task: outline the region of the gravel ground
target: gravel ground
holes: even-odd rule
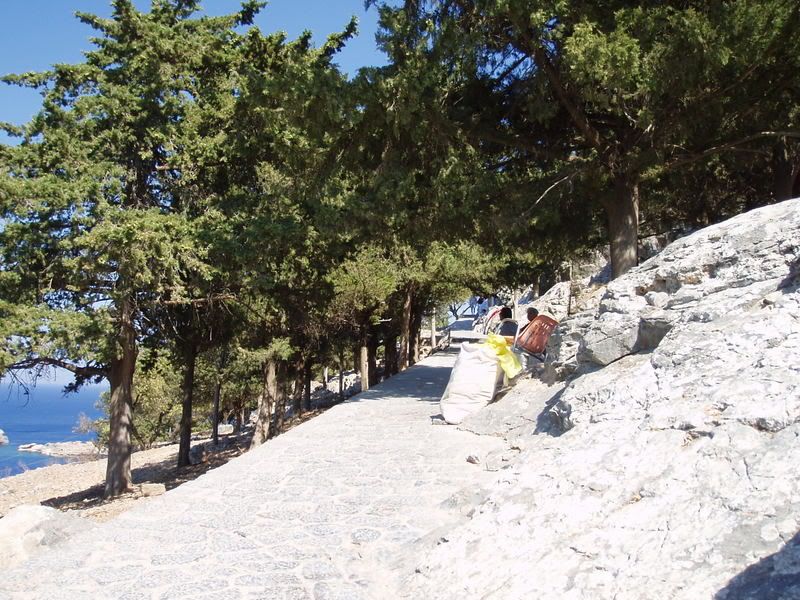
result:
[[[151,498],[143,495],[140,488],[141,484],[160,483],[170,490],[211,470],[246,452],[249,446],[251,432],[238,435],[220,436],[220,445],[218,450],[203,452],[203,462],[180,469],[176,468],[178,444],[169,444],[133,453],[132,462],[133,491],[120,497],[109,500],[102,498],[106,467],[106,458],[50,466],[31,470],[15,476],[0,479],[0,518],[14,507],[25,504],[41,504],[67,511],[77,511],[80,516],[99,521],[106,521]],[[304,414],[302,418],[288,422],[285,426],[286,430],[322,413],[318,410]],[[206,448],[211,448],[209,439],[197,439],[191,445],[204,444]]]
[[[86,462],[53,465],[33,470],[11,477],[0,479],[0,516],[4,516],[10,509],[23,504],[42,504],[69,511],[79,511],[81,516],[104,521],[127,510],[137,503],[146,500],[138,490],[113,500],[102,500],[102,494],[106,468],[106,459],[99,459]],[[177,460],[177,443],[136,452],[132,456],[133,484],[152,483],[163,483],[168,490],[188,481],[242,453],[244,449],[238,446],[216,454],[207,462],[179,470],[175,467]]]

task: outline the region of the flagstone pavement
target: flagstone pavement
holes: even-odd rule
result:
[[[406,544],[464,516],[467,508],[457,501],[495,477],[482,466],[465,460],[471,456],[480,458],[503,447],[503,440],[464,432],[450,426],[434,425],[431,418],[439,413],[438,402],[449,376],[456,354],[447,352],[436,354],[403,373],[297,427],[231,462],[63,543],[41,553],[13,570],[0,573],[0,599],[211,599],[237,600],[253,598],[297,600],[391,599],[397,597],[393,559]]]

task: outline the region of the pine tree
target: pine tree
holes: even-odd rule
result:
[[[110,384],[110,430],[105,495],[118,495],[130,486],[132,388],[138,348],[150,335],[163,336],[150,318],[167,303],[187,300],[185,272],[204,272],[206,256],[189,213],[175,191],[185,173],[176,166],[185,134],[187,110],[202,91],[201,81],[219,56],[208,53],[236,43],[235,27],[250,23],[260,3],[246,2],[239,13],[228,17],[191,19],[198,3],[185,0],[154,0],[150,13],[139,13],[130,0],[115,0],[109,20],[80,12],[79,19],[95,29],[94,48],[79,65],[55,65],[50,72],[7,76],[4,81],[42,90],[43,110],[20,130],[9,131],[23,138],[19,146],[3,147],[0,162],[2,219],[7,223],[0,236],[2,337],[0,370],[58,366],[75,374],[72,390],[86,382],[106,378]]]
[[[781,0],[739,0],[732,2],[645,3],[620,0],[598,4],[578,0],[554,3],[530,0],[516,2],[408,1],[398,8],[382,3],[383,37],[395,64],[424,59],[432,72],[443,71],[448,120],[489,157],[496,170],[505,175],[521,164],[519,183],[528,183],[531,210],[550,194],[582,194],[587,211],[593,210],[588,200],[597,201],[605,213],[614,275],[622,274],[636,264],[641,186],[671,171],[762,140],[798,137],[799,132],[786,110],[772,110],[775,91],[797,100],[797,32],[800,16],[798,3]]]

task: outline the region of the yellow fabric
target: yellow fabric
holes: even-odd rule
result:
[[[485,342],[480,345],[487,348],[497,356],[500,365],[508,379],[512,379],[518,375],[522,369],[521,363],[517,357],[511,350],[505,338],[497,334],[490,333]]]

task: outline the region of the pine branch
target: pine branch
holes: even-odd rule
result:
[[[70,372],[81,378],[86,379],[97,377],[105,377],[107,374],[107,369],[98,367],[88,366],[81,366],[59,359],[48,357],[35,357],[14,363],[6,367],[6,370],[10,371],[27,370],[42,366],[51,366],[61,368]]]
[[[542,69],[553,87],[554,92],[562,106],[568,111],[574,123],[583,134],[588,142],[595,148],[602,151],[605,147],[604,142],[599,133],[591,124],[585,113],[571,100],[562,80],[543,47],[526,34],[525,39],[534,58]]]
[[[524,218],[528,217],[533,209],[554,189],[559,186],[559,185],[568,181],[583,171],[582,169],[578,169],[567,174],[559,178],[544,191],[533,203],[529,209],[523,212],[521,216]]]
[[[763,131],[732,141],[718,144],[701,151],[696,152],[672,161],[665,164],[660,171],[668,171],[684,165],[692,163],[712,155],[728,151],[732,151],[744,144],[761,139],[776,137],[788,137],[800,139],[800,131],[793,131]]]

